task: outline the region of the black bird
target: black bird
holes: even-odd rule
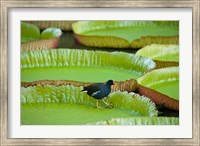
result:
[[[114,85],[113,80],[108,80],[105,84],[103,83],[98,83],[92,84],[88,86],[84,87],[84,89],[80,91],[85,92],[87,92],[88,95],[96,99],[97,99],[96,106],[96,108],[99,108],[98,103],[99,100],[102,100],[108,107],[109,105],[109,104],[103,100],[103,98],[107,97],[110,94],[111,90],[111,85]]]

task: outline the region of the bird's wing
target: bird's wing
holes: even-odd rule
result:
[[[98,84],[94,84],[87,86],[88,95],[93,96],[91,97],[100,96],[98,95],[102,92],[104,85],[105,84],[100,84],[102,83]]]
[[[101,83],[97,83],[95,84],[94,84],[87,86],[87,90],[92,90],[90,91],[95,92],[101,90],[104,86],[105,85]]]
[[[95,96],[102,91],[99,91],[101,90],[97,91],[91,94],[91,96]]]

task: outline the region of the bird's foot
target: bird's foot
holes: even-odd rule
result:
[[[110,109],[114,107],[112,104],[108,104],[109,105],[105,105],[107,106],[105,107]]]
[[[99,109],[109,108],[110,109],[114,107],[112,104],[108,104],[110,105],[107,105],[104,107],[97,106],[99,107],[95,106],[94,108]]]
[[[97,106],[93,107],[97,109],[102,109],[104,107]]]
[[[108,103],[103,100],[102,100],[106,106],[106,108],[110,108],[109,109],[113,108],[113,105],[110,103]]]

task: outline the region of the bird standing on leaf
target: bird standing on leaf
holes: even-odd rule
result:
[[[92,84],[88,86],[84,87],[84,89],[80,91],[85,92],[87,92],[88,95],[96,99],[97,99],[96,104],[96,108],[99,108],[98,103],[99,100],[102,100],[107,107],[108,107],[111,105],[109,104],[105,101],[102,99],[108,96],[110,94],[111,90],[111,85],[114,85],[113,80],[108,80],[105,84],[103,83],[98,83]]]

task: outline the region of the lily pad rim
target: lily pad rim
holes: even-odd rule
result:
[[[174,62],[176,63],[180,61],[178,60],[179,61],[174,61],[166,60],[168,61],[162,60],[156,58],[160,56],[154,56],[154,58],[144,55],[147,53],[148,55],[148,52],[154,52],[161,55],[164,55],[164,53],[159,54],[161,53],[160,52],[164,52],[168,53],[170,50],[170,54],[172,50],[173,54],[175,53],[173,52],[178,52],[179,55],[179,52],[179,44],[150,44],[152,45],[148,45],[138,50],[135,54],[137,55],[141,55],[141,56],[149,58],[156,61],[169,62]],[[171,48],[169,47],[178,47],[178,48],[175,49],[177,50],[174,50]],[[162,47],[166,47],[165,49]],[[156,52],[158,51],[159,49],[159,52]],[[156,49],[157,51],[155,52]],[[156,48],[153,48],[154,47]]]
[[[156,117],[148,117],[144,116],[142,117],[131,117],[117,118],[113,118],[109,120],[101,120],[96,122],[90,123],[86,123],[86,125],[91,126],[96,126],[94,125],[98,126],[96,125],[101,126],[125,126],[125,125],[130,126],[137,126],[139,125],[123,124],[114,124],[116,125],[112,124],[114,125],[110,124],[112,125],[108,124],[113,121],[122,120],[126,120],[141,119],[150,120],[157,119],[161,119],[161,120],[165,118],[166,119],[171,120],[169,119],[176,120],[174,121],[179,123],[177,124],[166,124],[164,125],[170,126],[168,125],[175,126],[179,126],[180,122],[179,124],[180,120],[179,117],[168,117],[164,116]],[[138,126],[161,126],[161,125],[163,126],[164,124],[142,124]],[[102,124],[105,123],[107,124]]]

